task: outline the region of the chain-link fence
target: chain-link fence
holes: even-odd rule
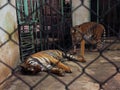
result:
[[[7,82],[5,90],[22,90],[20,89],[29,90],[85,90],[120,90],[120,82],[119,84],[120,76],[120,32],[119,24],[120,22],[120,11],[119,13],[120,5],[120,1],[118,0],[61,0],[15,0],[15,5],[13,4],[14,0],[1,0],[0,5],[0,12],[4,17],[3,11],[6,7],[13,8],[7,11],[11,13],[7,13],[8,17],[12,13],[12,9],[13,9],[16,10],[17,19],[16,23],[17,25],[17,29],[13,30],[14,25],[9,27],[9,25],[13,24],[11,19],[16,17],[7,18],[7,16],[0,21],[0,54],[1,75],[5,74],[10,71],[12,74],[4,79],[0,83],[1,85]],[[87,50],[87,46],[86,44],[85,58],[87,62],[86,63],[82,63],[74,61],[69,61],[63,62],[71,66],[74,71],[70,74],[66,74],[65,77],[59,77],[55,75],[49,73],[41,72],[40,74],[32,76],[28,75],[23,75],[17,71],[20,67],[13,68],[11,62],[3,61],[8,59],[2,59],[7,55],[11,55],[12,57],[17,59],[19,57],[14,57],[16,52],[6,52],[10,50],[16,51],[15,47],[19,45],[20,51],[20,61],[24,61],[25,57],[36,52],[49,49],[58,49],[66,52],[70,52],[73,48],[72,41],[70,33],[70,28],[75,25],[80,24],[87,21],[92,21],[103,24],[105,30],[103,38],[104,42],[104,49],[100,51],[94,52]],[[18,35],[19,42],[14,38]],[[12,64],[13,62],[16,60],[12,60]],[[4,69],[4,67],[10,70]],[[12,29],[13,31],[9,30]],[[78,54],[79,56],[79,49]],[[18,34],[17,33],[18,30]]]

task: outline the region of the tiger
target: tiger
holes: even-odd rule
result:
[[[95,22],[85,22],[85,23],[78,25],[75,26],[71,28],[70,33],[72,39],[73,49],[73,53],[76,53],[77,52],[76,47],[76,46],[79,42],[80,46],[80,49],[81,47],[80,52],[81,56],[83,56],[84,58],[85,50],[85,43],[89,43],[93,45],[96,45],[96,47],[95,51],[101,50],[103,45],[101,38],[103,33],[106,34],[104,33],[105,31],[105,27],[101,24],[99,24]]]
[[[74,56],[68,53],[66,53],[60,50],[54,49],[50,50],[46,50],[40,51],[29,56],[20,64],[21,70],[21,71],[23,74],[34,75],[40,72],[47,72],[55,74],[59,76],[64,76],[66,72],[67,73],[71,73],[72,72],[71,68],[67,65],[65,65],[62,61],[65,57],[68,61],[68,59],[71,60],[76,60],[81,62],[85,62],[84,58],[83,57],[75,56],[74,54]]]

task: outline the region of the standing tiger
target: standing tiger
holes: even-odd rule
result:
[[[65,53],[59,50],[45,50],[43,51],[42,51],[35,53],[31,55],[20,65],[21,67],[21,72],[25,74],[36,74],[40,72],[41,71],[49,72],[52,73],[56,74],[60,76],[63,76],[65,73],[66,72],[70,73],[71,71],[70,67],[62,63],[61,60],[64,58],[75,60],[77,60],[81,62],[85,62],[85,61],[82,57],[76,56],[71,55],[67,53]]]
[[[89,43],[93,45],[97,44],[96,45],[96,49],[98,50],[102,49],[102,43],[101,39],[102,35],[105,30],[104,26],[101,24],[100,24],[93,22],[87,22],[80,25],[77,25],[73,27],[72,26],[70,33],[71,31],[72,42],[74,47],[74,51],[72,52],[76,53],[76,44],[80,43],[81,47],[81,54],[84,58],[85,48],[85,42]]]

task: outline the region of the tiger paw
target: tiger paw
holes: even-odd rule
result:
[[[86,61],[87,60],[82,60],[79,62],[85,63]]]
[[[58,75],[59,76],[64,76],[65,75],[65,71],[63,69],[57,68],[52,68],[51,72],[54,74]]]
[[[63,69],[59,69],[59,71],[58,75],[60,76],[64,76],[65,75],[65,71]]]
[[[79,61],[83,63],[87,61],[84,59],[84,57],[82,57],[82,59]]]
[[[72,73],[72,70],[70,68],[65,71],[67,73]]]
[[[78,55],[76,59],[78,60],[78,61],[83,63],[87,61],[83,58],[85,57],[79,56]]]

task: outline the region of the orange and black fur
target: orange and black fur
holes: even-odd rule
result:
[[[72,52],[76,53],[76,44],[78,44],[78,42],[81,46],[81,54],[84,58],[85,48],[85,44],[86,42],[92,44],[92,45],[96,44],[97,48],[95,49],[100,50],[102,48],[102,44],[101,39],[103,32],[104,34],[105,29],[103,25],[101,24],[100,24],[93,22],[87,22],[80,25],[77,25],[71,28],[70,33],[71,31],[72,42],[74,47],[74,51]]]
[[[69,72],[68,73],[72,72],[69,66],[66,65],[61,62],[62,59],[65,58],[75,60],[77,60],[81,62],[85,62],[85,60],[81,57],[71,55],[67,53],[65,53],[59,50],[45,50],[43,51],[42,51],[35,53],[31,55],[20,65],[22,69],[21,70],[23,73],[28,74],[36,74],[42,71],[53,73],[58,75],[63,76],[65,72]]]

